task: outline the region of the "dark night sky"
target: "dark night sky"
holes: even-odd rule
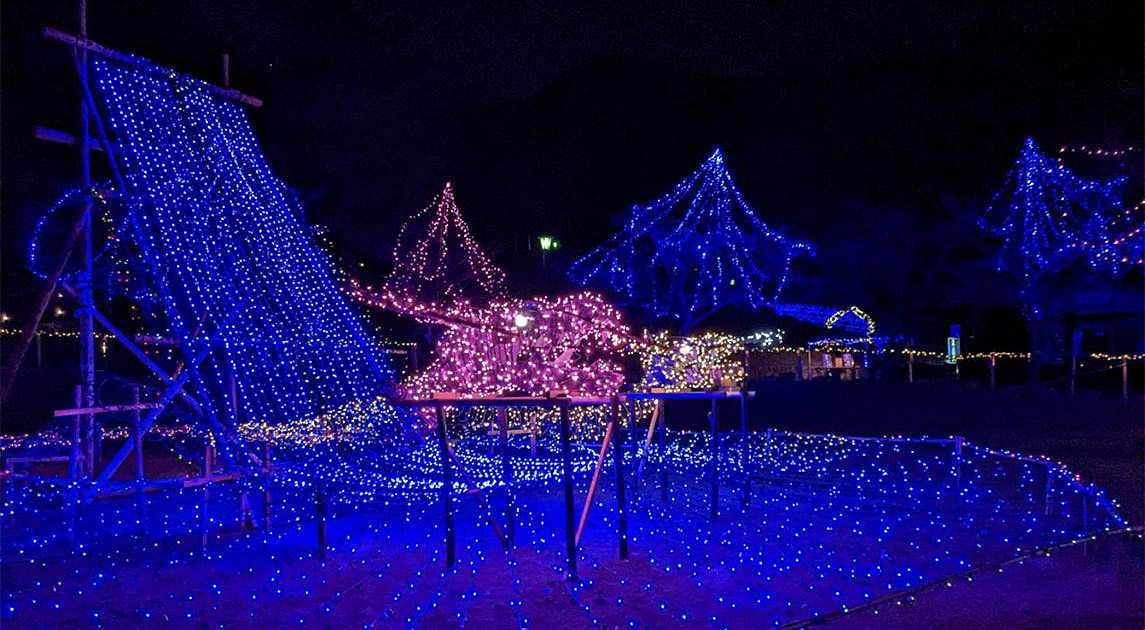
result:
[[[497,261],[526,278],[535,265],[519,248],[526,235],[548,229],[564,239],[566,256],[578,255],[609,234],[612,217],[665,191],[720,144],[746,196],[767,222],[820,246],[821,256],[806,269],[796,297],[892,306],[893,297],[942,284],[919,251],[956,235],[975,240],[963,224],[1001,182],[1024,137],[1032,134],[1048,149],[1063,144],[1141,145],[1142,132],[1142,7],[1140,2],[770,2],[528,3],[373,2],[368,0],[211,2],[89,0],[89,35],[98,42],[218,82],[221,53],[231,53],[233,86],[264,99],[266,107],[251,113],[265,151],[278,174],[306,198],[309,220],[328,224],[349,258],[371,260],[381,272],[401,219],[427,204],[446,179],[454,180],[461,209]],[[66,149],[32,141],[33,125],[74,129],[76,88],[65,47],[38,35],[44,25],[75,32],[75,1],[4,2],[0,36],[4,302],[21,300],[19,266],[27,234],[40,210],[68,185],[76,160]]]

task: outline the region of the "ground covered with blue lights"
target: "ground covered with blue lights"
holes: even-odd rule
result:
[[[927,601],[944,601],[929,587],[954,585],[950,591],[973,597],[985,588],[1029,598],[1079,579],[1095,589],[1070,606],[1091,616],[1057,615],[1066,624],[1101,618],[1104,627],[1139,627],[1137,595],[1124,595],[1141,581],[1139,538],[1101,535],[1124,527],[1123,510],[1056,462],[1033,458],[948,439],[856,439],[791,432],[753,430],[747,443],[727,428],[720,435],[718,520],[711,521],[710,433],[672,429],[661,450],[653,439],[638,491],[629,485],[629,560],[618,558],[616,490],[610,470],[605,471],[579,547],[577,579],[567,580],[562,489],[558,483],[521,484],[515,491],[515,548],[506,553],[489,523],[489,516],[505,526],[506,487],[488,483],[479,498],[457,485],[458,565],[446,568],[444,511],[440,499],[399,502],[392,496],[330,493],[329,505],[327,561],[317,559],[314,478],[286,474],[94,502],[71,511],[66,496],[34,484],[6,481],[3,516],[3,620],[10,627],[131,627],[148,623],[193,627],[528,627],[782,627],[818,621],[850,627],[895,623],[933,626],[937,619],[967,619],[964,606],[925,614]],[[1015,566],[1011,562],[1061,545],[1048,570]],[[458,455],[467,461],[489,451],[487,442],[458,434]],[[577,517],[588,487],[592,455],[576,474]],[[240,494],[245,489],[256,529],[241,529]],[[1097,537],[1085,547],[1107,548],[1082,560],[1072,542]],[[270,489],[270,533],[265,532],[263,500]],[[998,586],[997,569],[1006,568],[1010,586]],[[637,466],[627,453],[629,483]],[[995,607],[987,597],[979,605],[986,611]],[[1024,575],[1037,578],[1017,589]]]

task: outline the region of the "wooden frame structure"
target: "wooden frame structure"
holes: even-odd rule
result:
[[[484,407],[498,409],[525,408],[558,409],[559,417],[563,485],[567,568],[567,578],[576,580],[579,539],[604,461],[607,448],[613,447],[617,487],[619,552],[622,559],[628,558],[627,521],[627,505],[619,423],[621,395],[609,397],[572,397],[568,396],[538,397],[529,396],[410,399],[395,401],[396,405],[414,408],[433,408],[436,416],[436,435],[441,451],[443,466],[442,498],[446,528],[446,549],[447,565],[452,568],[456,563],[456,529],[453,506],[453,481],[455,468],[464,474],[448,443],[445,407],[462,408]],[[579,527],[576,522],[570,435],[570,408],[588,406],[609,406],[609,423]],[[502,472],[506,490],[505,516],[509,535],[501,539],[508,549],[513,545],[514,484],[507,446],[508,433],[504,414],[498,414]],[[499,526],[491,518],[491,523],[499,533]]]
[[[52,294],[60,288],[79,304],[76,314],[80,321],[80,382],[74,408],[56,411],[56,416],[76,416],[69,468],[72,478],[86,478],[98,483],[108,481],[134,449],[139,449],[143,436],[161,413],[176,397],[180,397],[199,415],[212,413],[184,388],[196,374],[199,365],[209,353],[209,347],[194,350],[186,340],[181,344],[184,357],[175,373],[169,375],[129,338],[95,308],[93,292],[93,258],[92,201],[89,193],[85,193],[82,209],[47,277],[28,321],[22,329],[15,351],[6,356],[3,368],[4,381],[0,387],[0,402],[8,398],[28,347],[35,335]],[[150,409],[148,416],[134,425],[135,439],[129,439],[107,465],[97,474],[95,465],[99,458],[95,451],[100,429],[95,419],[96,415],[110,410],[96,406],[94,368],[95,346],[94,328],[96,321],[130,353],[141,361],[167,388],[156,403],[126,406],[120,411]],[[126,189],[115,151],[92,94],[88,78],[88,52],[128,63],[139,65],[136,57],[111,49],[87,38],[87,0],[78,0],[78,35],[73,35],[51,28],[43,28],[43,35],[71,47],[79,80],[80,115],[78,135],[38,128],[35,136],[43,140],[78,146],[80,160],[79,177],[83,191],[90,191],[92,185],[91,152],[100,151],[106,155],[120,189]],[[253,107],[262,106],[261,100],[230,88],[211,85],[209,89],[216,94]],[[64,269],[78,246],[82,257],[75,288],[63,280]],[[229,56],[223,55],[224,83],[229,84]],[[210,426],[219,424],[210,416]],[[97,136],[92,137],[93,126]]]
[[[649,426],[645,447],[640,454],[642,459],[637,470],[643,470],[644,459],[654,430],[658,429],[658,446],[661,453],[665,452],[666,432],[666,406],[662,403],[672,400],[710,400],[710,410],[708,414],[709,426],[711,434],[712,448],[709,472],[711,484],[710,514],[711,520],[716,521],[719,517],[719,486],[718,463],[721,446],[719,432],[718,401],[729,399],[738,399],[740,403],[740,421],[742,457],[746,467],[750,452],[747,439],[747,416],[746,399],[754,397],[755,391],[715,391],[630,393],[626,395],[633,426],[635,426],[635,402],[643,400],[652,400],[660,404],[659,414],[654,414],[653,419]],[[661,466],[661,499],[665,502],[669,502],[667,468]],[[750,479],[744,474],[742,489],[742,502],[746,508],[750,502]]]

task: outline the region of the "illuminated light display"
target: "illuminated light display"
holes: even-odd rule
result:
[[[1106,225],[1100,229],[1095,228],[1090,232],[1092,240],[1084,240],[1075,245],[1088,255],[1091,267],[1109,269],[1115,272],[1133,266],[1139,267],[1145,264],[1145,199],[1136,205],[1111,214]]]
[[[1130,146],[1123,149],[1107,149],[1099,147],[1091,147],[1084,145],[1079,146],[1063,146],[1059,148],[1059,155],[1074,154],[1079,154],[1093,157],[1110,158],[1118,158],[1139,151],[1139,148]]]
[[[65,192],[40,217],[29,240],[27,252],[28,269],[39,278],[46,278],[48,274],[45,256],[57,256],[62,245],[60,211],[65,208],[76,207],[90,200],[97,234],[94,241],[99,249],[93,259],[93,282],[109,294],[127,296],[137,301],[146,301],[155,297],[153,293],[139,283],[136,271],[138,261],[134,259],[129,244],[125,243],[125,231],[129,224],[122,198],[111,182],[103,182],[86,190],[76,189]],[[62,277],[65,281],[77,282],[76,273],[65,271]]]
[[[160,292],[167,329],[157,332],[212,351],[196,382],[217,418],[228,418],[227,374],[233,374],[241,413],[221,429],[202,422],[157,434],[202,446],[271,444],[275,452],[272,475],[256,469],[236,482],[186,486],[176,479],[168,492],[117,499],[88,503],[79,498],[90,481],[1,478],[0,517],[6,520],[0,559],[20,580],[0,591],[0,617],[13,626],[194,625],[289,625],[455,627],[510,615],[518,628],[546,622],[551,600],[570,601],[594,627],[662,627],[694,624],[727,627],[799,626],[989,567],[1126,528],[1114,502],[1055,462],[947,439],[861,438],[778,432],[715,435],[674,431],[646,452],[652,466],[673,473],[671,500],[665,504],[638,494],[629,515],[629,536],[647,578],[634,582],[608,565],[614,549],[599,540],[623,516],[609,500],[593,512],[576,582],[542,578],[563,573],[560,516],[550,485],[562,470],[553,434],[542,434],[535,456],[522,436],[508,436],[513,472],[508,480],[483,427],[453,414],[447,444],[466,474],[443,488],[444,450],[408,437],[403,418],[380,393],[392,378],[378,347],[356,319],[255,146],[241,110],[223,107],[194,82],[167,72],[144,77],[97,61],[98,79],[133,178],[133,232]],[[525,300],[496,299],[479,308],[460,296],[448,307],[411,294],[355,288],[354,298],[446,326],[436,363],[408,384],[414,395],[447,389],[474,393],[558,389],[611,394],[625,377],[615,355],[634,346],[681,369],[687,386],[713,387],[734,374],[746,339],[718,333],[634,341],[617,310],[595,294]],[[476,491],[521,492],[516,512],[520,548],[505,554],[487,530],[488,505],[469,502],[457,509],[463,545],[459,567],[442,569],[442,490],[467,497]],[[710,482],[751,491],[752,503],[741,518],[709,521],[705,485]],[[331,563],[312,559],[316,493],[331,492]],[[266,501],[256,530],[247,529],[241,505],[253,489]],[[572,472],[582,483],[594,466],[593,447],[579,444]],[[34,437],[0,442],[0,448],[28,448]],[[708,384],[687,380],[689,368],[711,379]],[[147,593],[159,575],[167,592]],[[142,595],[123,597],[128,584]]]
[[[876,327],[875,321],[867,314],[856,306],[852,306],[848,308],[841,309],[829,317],[824,323],[824,327],[830,329],[835,327],[843,317],[849,314],[856,316],[865,322],[867,326],[867,340],[869,341],[873,338]]]
[[[632,334],[620,311],[594,292],[583,292],[558,298],[498,299],[479,307],[464,301],[450,306],[436,305],[351,283],[348,290],[352,298],[371,307],[389,310],[444,328],[434,347],[434,359],[430,364],[401,383],[402,394],[410,398],[427,398],[436,392],[452,392],[463,396],[486,395],[546,395],[554,390],[606,397],[620,390],[626,379],[622,360],[639,341]],[[602,435],[605,417],[575,406],[572,410],[578,436]],[[556,418],[554,410],[531,410],[527,417],[514,415],[513,428],[535,428],[539,423]],[[428,410],[422,413],[426,423],[433,421]],[[583,422],[591,415],[593,422]]]
[[[382,284],[382,290],[398,298],[411,299],[430,304],[450,304],[458,302],[483,303],[504,294],[504,273],[492,264],[479,245],[472,239],[468,226],[462,218],[450,183],[446,183],[444,189],[427,207],[411,216],[400,228],[393,254],[394,266]]]
[[[513,392],[531,395],[543,395],[555,390],[606,396],[619,390],[625,379],[620,360],[632,338],[620,312],[595,293],[586,292],[558,298],[495,301],[477,313],[480,326],[449,326],[436,345],[433,363],[403,384],[410,398],[426,397],[436,391],[459,392],[465,394],[502,394]]]
[[[497,395],[516,392],[522,395],[544,395],[555,390],[605,396],[616,392],[625,379],[618,361],[635,340],[621,313],[598,294],[585,292],[557,298],[501,299],[480,307],[464,303],[443,307],[379,291],[351,282],[349,292],[354,299],[371,307],[395,311],[425,322],[442,325],[445,330],[437,344],[433,363],[403,384],[407,397],[427,397],[434,392],[454,392],[465,395]]]
[[[1122,212],[1116,191],[1126,178],[1103,181],[1080,178],[1059,162],[1046,157],[1032,138],[1027,138],[1015,163],[1002,186],[994,196],[979,224],[983,228],[1001,237],[1003,241],[996,269],[1017,276],[1020,286],[1020,300],[1027,319],[1038,320],[1041,316],[1038,300],[1033,294],[1033,288],[1043,273],[1061,266],[1076,257],[1085,256],[1091,267],[1120,266],[1121,258],[1136,264],[1136,259],[1113,252],[1110,245],[1122,235],[1112,234],[1110,212]]]
[[[745,374],[745,339],[724,333],[708,332],[696,336],[674,337],[664,332],[650,335],[640,347],[640,356],[644,374],[644,385],[651,387],[661,387],[668,391],[707,390],[718,389],[725,384],[742,384]],[[757,346],[762,343],[761,339],[755,342]]]
[[[743,198],[726,167],[723,153],[717,148],[699,169],[678,183],[672,191],[646,205],[633,205],[621,231],[570,266],[569,277],[580,285],[606,288],[618,295],[624,305],[639,308],[657,318],[675,317],[684,333],[725,306],[757,309],[776,303],[785,283],[793,257],[814,252],[808,244],[792,240],[765,225]]]
[[[249,458],[237,425],[248,422],[274,424],[312,418],[353,401],[373,399],[393,376],[379,347],[370,337],[331,277],[329,264],[300,221],[303,211],[270,169],[258,147],[245,112],[239,106],[212,93],[204,82],[143,63],[133,68],[95,56],[92,61],[93,74],[126,174],[126,196],[132,229],[128,233],[161,300],[161,321],[154,322],[155,333],[182,339],[187,350],[211,347],[202,366],[188,364],[225,463],[240,468]],[[397,441],[415,440],[398,411],[382,408],[373,420],[376,431]]]
[[[656,474],[628,512],[632,559],[643,568],[638,579],[623,570],[607,537],[619,516],[612,501],[602,501],[593,511],[579,555],[579,580],[565,582],[560,511],[547,488],[522,489],[517,507],[517,540],[528,541],[506,555],[489,532],[482,509],[459,509],[459,565],[453,570],[444,568],[440,504],[358,495],[357,486],[347,486],[330,517],[329,561],[314,561],[314,487],[262,478],[251,483],[271,490],[270,531],[259,528],[235,537],[244,517],[235,509],[245,485],[230,484],[190,487],[154,496],[63,506],[34,498],[43,489],[13,483],[4,497],[3,514],[19,526],[5,528],[2,557],[10,569],[34,578],[8,584],[2,595],[4,623],[64,626],[101,623],[110,618],[133,624],[182,622],[213,625],[245,618],[248,624],[396,624],[411,627],[440,627],[509,613],[520,627],[533,627],[548,614],[583,614],[586,625],[646,627],[695,623],[717,627],[793,627],[856,610],[883,599],[908,601],[923,588],[952,583],[1032,554],[1124,530],[1125,523],[1113,502],[1054,461],[976,446],[959,439],[858,438],[778,432],[748,434],[746,445],[737,432],[720,436],[725,445],[718,468],[720,482],[733,490],[750,480],[753,505],[744,517],[709,521],[702,471],[707,470],[710,435],[671,431],[664,450],[652,444],[650,465],[673,470],[669,502],[656,501]],[[194,579],[174,579],[155,597],[123,598],[123,584],[149,585],[148,579],[192,575]],[[70,509],[79,510],[75,531],[69,532]],[[567,603],[554,607],[550,584]],[[414,484],[410,496],[435,492]]]
[[[745,345],[761,350],[768,350],[780,347],[776,344],[782,343],[785,333],[781,330],[773,329],[775,330],[761,330],[747,335],[742,338]]]

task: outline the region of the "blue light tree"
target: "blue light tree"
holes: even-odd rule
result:
[[[1002,188],[997,191],[978,225],[1003,239],[996,270],[1014,275],[1019,280],[1019,298],[1025,319],[1038,322],[1042,316],[1038,285],[1043,278],[1083,260],[1092,268],[1116,271],[1140,258],[1139,246],[1136,255],[1131,251],[1134,243],[1132,227],[1127,231],[1122,227],[1124,211],[1115,190],[1125,179],[1101,180],[1080,178],[1058,160],[1047,158],[1032,138],[1027,138]]]
[[[577,283],[610,289],[627,306],[638,308],[654,318],[675,318],[684,333],[726,306],[756,310],[774,304],[782,291],[793,258],[800,254],[814,254],[810,245],[790,239],[765,225],[741,195],[727,169],[722,151],[717,148],[698,169],[675,185],[671,191],[646,205],[633,205],[622,230],[572,265],[568,276]]]

